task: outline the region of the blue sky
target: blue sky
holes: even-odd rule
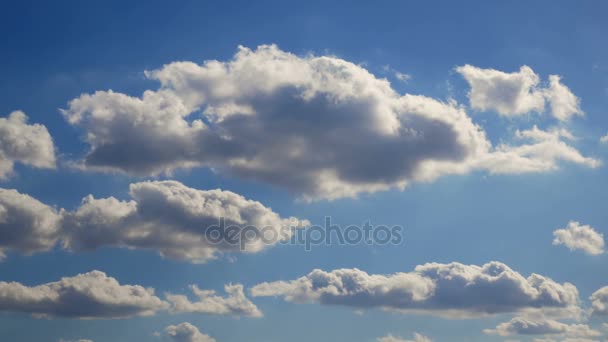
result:
[[[388,334],[410,341],[417,332],[434,341],[490,341],[580,338],[604,340],[606,313],[594,307],[589,297],[608,284],[607,255],[580,246],[597,245],[597,237],[608,230],[608,217],[605,213],[608,145],[599,141],[608,131],[608,61],[606,3],[585,2],[391,1],[368,3],[306,1],[214,2],[61,2],[4,2],[0,17],[0,118],[20,109],[28,116],[27,125],[43,124],[51,137],[53,157],[30,151],[37,159],[9,155],[11,139],[0,139],[0,157],[15,163],[0,185],[43,203],[60,223],[42,224],[41,231],[57,224],[63,235],[37,251],[16,242],[39,234],[20,210],[13,219],[9,205],[0,196],[0,207],[10,214],[0,224],[0,249],[7,255],[0,264],[0,280],[33,287],[98,269],[121,284],[153,288],[159,302],[152,315],[128,314],[124,317],[82,317],[66,314],[51,304],[28,304],[0,294],[0,337],[12,341],[50,341],[88,339],[95,341],[207,341],[172,337],[168,326],[188,322],[217,341],[377,341]],[[327,215],[342,227],[366,223],[404,226],[404,242],[397,245],[316,246],[307,252],[303,246],[275,245],[248,254],[188,245],[187,253],[217,252],[217,258],[194,264],[191,257],[167,257],[177,246],[147,248],[125,238],[111,242],[113,232],[157,224],[161,235],[179,234],[160,206],[156,217],[145,211],[123,225],[104,223],[94,227],[75,213],[84,197],[137,199],[141,209],[148,193],[166,191],[170,180],[174,190],[210,197],[204,190],[221,189],[242,197],[223,198],[242,211],[243,198],[259,201],[265,207],[253,209],[252,220],[296,217],[321,225]],[[417,265],[458,263],[481,266],[493,260],[504,264],[525,278],[536,272],[561,286],[569,282],[577,288],[579,315],[549,312],[565,303],[534,302],[490,314],[479,308],[497,306],[507,289],[489,284],[453,300],[465,302],[488,293],[489,302],[479,306],[465,304],[456,316],[447,318],[436,310],[399,312],[399,291],[361,303],[347,296],[323,299],[314,291],[303,295],[305,303],[294,302],[274,287],[270,297],[255,294],[258,284],[297,280],[315,270],[359,269],[370,275],[412,274]],[[235,62],[241,45],[256,64],[283,57],[298,67],[281,75],[288,78],[311,66],[310,77],[336,77],[332,84],[311,85],[294,76],[286,91],[266,94],[263,85],[274,84],[267,72],[251,82],[252,69],[236,67],[212,80],[203,76],[182,88],[175,82],[161,89],[162,77],[195,77],[180,69],[163,69],[163,65],[183,61],[197,63],[205,76],[204,61]],[[94,118],[95,109],[130,118],[144,90],[162,94],[168,90],[166,117],[176,118],[181,105],[188,107],[187,125],[202,117],[203,125],[235,134],[234,145],[213,145],[215,138],[184,131],[163,140],[155,140],[164,129],[147,131],[129,121]],[[189,284],[223,293],[224,284],[243,284],[245,297],[264,315],[258,318],[232,312],[177,312],[164,308],[167,293],[192,296]],[[390,123],[374,105],[389,103],[402,128],[411,126],[426,138],[417,146],[383,143],[374,129]],[[534,335],[483,333],[514,317],[569,325],[558,332]],[[509,87],[525,64],[540,80],[520,97],[508,97]],[[393,93],[351,99],[330,86],[351,85],[357,81],[373,90],[390,89]],[[360,80],[344,79],[314,63],[318,56],[328,56],[333,66],[348,61],[347,73],[370,72]],[[204,113],[208,107],[226,105],[251,104],[256,114],[230,113],[224,122]],[[290,91],[309,88],[346,106],[290,98]],[[412,167],[434,158],[455,161],[436,177]],[[284,140],[296,135],[304,140],[304,156],[283,155]],[[572,222],[585,233],[556,245],[554,232]],[[464,136],[481,132],[492,148],[478,156],[472,151],[484,142],[463,143]],[[570,109],[571,98],[550,88],[549,75],[559,75],[561,84],[579,101]],[[78,104],[69,101],[110,89],[130,100],[96,97]],[[158,187],[130,195],[128,185],[153,180]],[[322,167],[342,171],[336,182],[322,181]],[[230,152],[263,163],[237,167]],[[271,112],[258,121],[260,132],[240,123],[262,115],[267,107]],[[535,127],[551,137],[520,139]],[[239,89],[225,96],[212,93],[226,84]],[[595,332],[577,335],[569,330],[580,323]],[[499,161],[496,152],[503,143],[511,159]],[[345,128],[347,135],[326,137],[327,130]],[[137,172],[134,159],[157,168]],[[92,304],[66,300],[64,310]],[[27,201],[23,204],[30,216],[41,212]],[[151,104],[139,119],[144,121],[156,109]],[[403,94],[424,95],[424,99],[402,100]],[[272,106],[287,100],[287,113]],[[167,71],[156,79],[143,71]],[[189,91],[203,99],[192,106]],[[184,168],[181,161],[208,163]],[[61,240],[68,234],[72,245],[63,248]],[[301,119],[307,130],[288,124]],[[560,120],[558,106],[566,111],[569,117]],[[455,304],[436,303],[437,307],[453,309]],[[457,68],[466,65],[476,68],[471,73]],[[90,237],[86,233],[101,228],[101,234]],[[325,151],[336,156],[318,161]],[[191,147],[194,155],[177,155]],[[427,109],[412,109],[419,100]],[[438,102],[446,113],[433,111]],[[485,315],[466,317],[471,310]],[[535,149],[529,156],[520,147]],[[524,164],[541,165],[530,171]],[[530,106],[533,97],[543,104]],[[397,281],[400,290],[412,290]],[[474,103],[475,93],[485,99]],[[398,73],[411,76],[403,82]],[[114,169],[100,172],[95,166]],[[339,190],[325,190],[336,183]]]

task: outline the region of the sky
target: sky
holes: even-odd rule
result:
[[[607,4],[599,2],[383,1],[372,2],[320,1],[182,1],[175,3],[154,0],[137,2],[111,1],[3,1],[0,19],[0,336],[6,341],[182,342],[303,341],[411,342],[440,341],[604,341],[608,339],[608,262],[603,234],[607,231],[608,83]],[[373,239],[356,239],[369,228]]]

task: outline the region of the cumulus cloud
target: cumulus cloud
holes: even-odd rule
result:
[[[189,62],[174,62],[145,74],[160,83],[160,89],[146,91],[139,98],[106,90],[74,98],[63,112],[69,123],[82,129],[90,149],[82,162],[85,169],[119,171],[137,175],[168,173],[177,168],[205,167],[234,176],[264,182],[285,188],[305,199],[332,199],[394,188],[402,189],[414,181],[431,181],[443,175],[464,173],[477,169],[494,171],[507,169],[519,172],[537,172],[555,169],[559,160],[590,166],[593,162],[565,143],[523,145],[504,150],[504,146],[493,148],[481,128],[472,121],[463,108],[452,101],[444,102],[423,96],[397,93],[387,80],[378,78],[359,65],[331,56],[296,56],[269,44],[253,50],[243,47],[228,61],[207,61],[200,65]],[[529,93],[525,89],[513,91],[517,103],[516,112],[544,106],[544,93]],[[515,82],[527,77],[531,88],[536,84],[531,69],[525,69]],[[506,112],[512,109],[506,99],[501,107]],[[555,88],[560,90],[558,79]]]
[[[328,272],[317,269],[305,276],[291,281],[280,281],[263,283],[253,287],[251,291],[253,296],[278,296],[289,302],[302,303],[314,302],[327,305],[342,305],[359,309],[376,308],[400,312],[410,312],[434,314],[450,318],[466,318],[498,313],[532,311],[562,312],[569,315],[581,311],[578,307],[578,292],[575,286],[569,283],[560,284],[544,276],[533,274],[526,278],[506,265],[499,262],[491,262],[481,266],[452,263],[448,264],[432,263],[417,266],[413,272],[384,275],[369,274],[357,269],[341,269]]]
[[[608,286],[599,289],[592,294],[589,298],[591,302],[591,313],[595,315],[605,316],[608,315]]]
[[[560,76],[550,74],[548,87],[540,86],[540,78],[529,66],[522,66],[518,72],[507,73],[493,69],[484,69],[469,65],[464,65],[455,69],[462,75],[472,88],[468,94],[471,107],[481,111],[495,111],[502,116],[516,116],[533,112],[540,113],[544,112],[546,102],[550,104],[552,114],[557,120],[566,121],[576,115],[585,115],[580,108],[580,100],[568,87],[562,84]]]
[[[165,257],[200,263],[214,258],[221,252],[235,252],[254,253],[291,236],[293,227],[297,227],[307,223],[293,218],[283,218],[257,201],[249,200],[233,192],[218,190],[199,190],[188,187],[176,181],[156,181],[130,184],[131,201],[121,201],[112,197],[98,200],[88,195],[77,210],[63,213],[64,248],[71,250],[89,250],[106,246],[156,250]],[[235,228],[231,234],[227,235],[231,228]]]
[[[592,255],[598,255],[604,253],[604,241],[603,234],[598,232],[588,225],[582,225],[578,222],[574,221],[570,221],[566,228],[558,229],[553,232],[554,237],[553,244],[556,245],[563,245],[572,250],[581,250],[586,253]]]
[[[31,254],[36,252],[47,251],[53,248],[57,241],[59,234],[59,228],[60,216],[54,208],[50,207],[27,195],[21,194],[14,190],[0,189],[0,259],[4,258],[6,251],[15,250],[25,254]]]
[[[501,336],[524,335],[558,335],[564,337],[578,337],[583,338],[600,336],[601,332],[593,329],[589,326],[585,324],[568,324],[549,319],[531,319],[523,317],[515,317],[509,321],[500,324],[494,329],[487,329],[483,331],[487,334],[496,334]]]
[[[207,335],[200,332],[199,329],[194,326],[188,322],[185,322],[180,324],[167,326],[165,329],[165,334],[169,337],[171,341],[176,342],[215,342],[215,339]]]
[[[519,115],[531,112],[543,112],[545,105],[545,101],[543,93],[539,88],[540,78],[529,66],[522,66],[518,72],[507,73],[493,69],[484,69],[469,65],[465,65],[456,68],[456,71],[462,75],[469,84],[471,88],[468,95],[471,107],[481,111],[489,111],[493,110],[502,115],[507,116]]]
[[[55,156],[55,148],[51,137],[45,126],[38,124],[28,124],[28,117],[24,112],[18,111],[14,111],[6,118],[0,118],[0,180],[9,177],[13,172],[14,164],[18,162],[27,165],[38,168],[55,168],[56,161]]]
[[[84,198],[80,206],[74,211],[56,210],[27,195],[21,194],[14,190],[0,189],[0,251],[15,250],[28,254],[50,250],[59,242],[62,248],[72,251],[85,251],[105,247],[155,250],[164,257],[199,263],[205,262],[227,252],[255,253],[291,237],[294,229],[309,225],[308,221],[292,218],[283,218],[257,201],[249,200],[231,191],[192,189],[176,181],[137,182],[130,186],[130,200],[120,200],[113,197],[97,199],[90,195]]]
[[[0,311],[29,313],[36,317],[60,317],[89,319],[94,318],[104,318],[109,319],[151,315],[160,310],[166,309],[168,304],[155,296],[154,290],[137,285],[122,285],[115,279],[98,270],[70,277],[65,277],[58,281],[35,286],[27,286],[17,282],[0,282]]]
[[[167,172],[180,167],[205,166],[234,175],[286,187],[294,192],[312,197],[334,198],[354,195],[363,191],[374,191],[395,187],[402,187],[410,181],[422,177],[419,173],[420,165],[428,161],[464,161],[489,145],[483,133],[458,106],[422,96],[400,95],[393,90],[387,80],[377,78],[362,67],[336,57],[298,56],[282,51],[275,46],[261,46],[255,51],[241,47],[233,59],[225,62],[207,61],[201,65],[188,62],[176,62],[146,73],[148,77],[161,83],[160,89],[147,91],[139,98],[109,91],[101,91],[74,99],[63,112],[68,122],[83,129],[90,149],[84,161],[85,167],[116,170],[142,175]]]
[[[493,152],[479,158],[477,162],[479,167],[485,169],[494,174],[515,174],[544,172],[559,169],[559,162],[568,162],[585,166],[591,168],[596,168],[602,165],[600,160],[584,156],[575,148],[569,145],[567,141],[576,139],[567,129],[552,129],[545,131],[534,126],[529,130],[516,130],[515,138],[524,143],[520,144],[501,144],[496,147]]]
[[[404,339],[399,337],[396,337],[390,334],[386,336],[378,338],[376,342],[431,342],[433,341],[429,338],[423,335],[418,333],[414,333],[413,339],[409,340]]]
[[[553,116],[562,121],[565,121],[576,115],[583,117],[584,113],[580,108],[580,99],[571,92],[571,90],[560,82],[561,78],[557,75],[550,75],[549,78],[550,84],[549,88],[545,90],[545,94],[551,107]]]
[[[197,302],[191,302],[185,295],[167,294],[166,297],[167,301],[171,303],[171,311],[177,313],[199,313],[221,315],[259,317],[263,316],[262,312],[245,296],[243,285],[239,284],[230,284],[225,286],[226,297],[218,296],[214,290],[202,290],[194,285],[189,286],[197,298]]]

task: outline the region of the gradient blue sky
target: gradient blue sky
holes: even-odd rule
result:
[[[467,91],[471,88],[453,68],[466,64],[513,73],[526,64],[544,79],[556,73],[580,100],[585,117],[572,119],[568,127],[579,139],[573,143],[584,155],[607,161],[608,147],[598,141],[608,130],[608,85],[607,4],[599,1],[541,1],[519,2],[477,1],[380,1],[376,2],[316,1],[154,1],[129,2],[119,1],[3,1],[0,13],[0,117],[18,109],[26,112],[32,123],[44,124],[51,133],[61,161],[77,160],[88,150],[81,131],[69,125],[59,111],[80,94],[109,89],[138,97],[145,89],[157,89],[157,82],[145,79],[143,72],[174,61],[229,60],[241,44],[252,49],[261,44],[277,44],[282,50],[297,54],[331,55],[359,64],[380,78],[387,77],[397,92],[426,95],[441,100],[452,98],[468,107]],[[161,258],[155,252],[104,248],[93,252],[75,253],[59,250],[27,256],[12,252],[0,265],[0,280],[35,285],[97,269],[125,283],[155,288],[158,295],[167,292],[186,293],[188,284],[197,284],[202,288],[221,290],[226,283],[242,283],[247,288],[266,281],[295,279],[315,269],[359,268],[369,273],[385,274],[410,271],[417,265],[432,262],[481,265],[492,260],[503,262],[522,274],[540,273],[560,283],[572,282],[584,301],[596,290],[608,284],[608,258],[604,255],[592,256],[552,244],[553,231],[573,220],[590,225],[600,232],[608,232],[607,190],[607,167],[592,169],[564,162],[557,171],[517,175],[490,175],[482,171],[442,177],[433,182],[412,184],[403,191],[393,190],[328,201],[302,202],[282,188],[198,169],[182,170],[156,178],[177,180],[194,189],[225,189],[259,201],[284,217],[297,216],[320,224],[328,214],[337,224],[397,224],[405,227],[405,242],[397,246],[320,246],[306,252],[302,246],[277,246],[256,254],[236,255],[234,260],[219,259],[201,265]],[[507,314],[468,320],[450,320],[430,315],[398,314],[372,309],[358,315],[352,308],[316,304],[302,305],[261,297],[252,299],[265,315],[262,319],[189,314],[168,314],[117,320],[37,319],[22,313],[0,312],[0,339],[10,341],[53,341],[86,338],[96,342],[159,341],[153,334],[168,325],[188,321],[220,342],[259,341],[372,341],[389,333],[409,338],[417,331],[437,341],[502,341],[506,338],[481,333],[514,316]],[[17,164],[15,175],[0,184],[2,188],[15,189],[56,207],[75,209],[84,196],[128,198],[128,184],[151,178],[87,172],[61,166],[54,170],[43,170]],[[515,120],[466,108],[473,120],[482,125],[492,143],[508,139],[504,132],[537,124],[545,129],[551,125],[544,115]],[[411,76],[410,80],[401,83],[385,66]],[[601,330],[602,319],[594,317],[587,323]],[[508,337],[530,342],[534,336],[516,336]]]

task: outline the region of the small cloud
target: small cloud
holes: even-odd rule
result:
[[[572,251],[577,250],[581,250],[590,255],[598,255],[604,253],[604,241],[603,234],[599,233],[590,226],[588,225],[582,225],[578,222],[574,221],[570,221],[567,227],[554,231],[555,238],[553,241],[553,245],[564,245]]]

